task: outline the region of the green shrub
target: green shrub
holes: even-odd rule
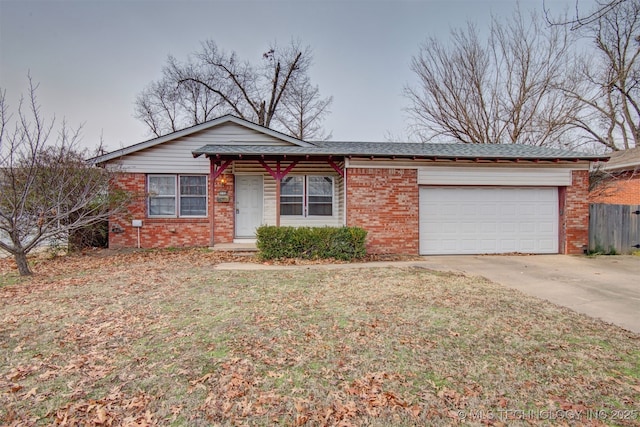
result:
[[[257,229],[257,245],[259,257],[263,259],[282,259],[287,258],[351,260],[361,258],[366,255],[365,244],[366,230],[356,227],[288,227],[262,226]]]

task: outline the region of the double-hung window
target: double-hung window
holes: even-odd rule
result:
[[[280,189],[280,214],[288,216],[333,216],[334,187],[334,181],[333,177],[327,176],[315,176],[289,175],[281,180]]]
[[[148,175],[148,213],[149,217],[205,217],[207,214],[207,187],[205,175]]]
[[[280,214],[285,215],[298,216],[303,215],[304,209],[304,176],[287,176],[281,180],[280,197]]]

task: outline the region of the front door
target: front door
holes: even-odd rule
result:
[[[255,238],[256,228],[262,224],[263,196],[263,175],[236,175],[235,198],[236,203],[235,220],[235,237],[240,238]]]

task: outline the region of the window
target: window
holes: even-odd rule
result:
[[[148,190],[149,194],[148,203],[148,215],[151,217],[199,217],[206,216],[207,212],[207,188],[205,175],[148,175]]]
[[[333,177],[321,176],[288,176],[282,179],[280,186],[280,214],[291,216],[333,216],[333,204],[334,182]]]
[[[207,204],[206,196],[207,192],[206,185],[206,176],[180,176],[180,216],[206,216],[207,208],[206,204]]]
[[[281,180],[280,199],[280,211],[281,215],[303,215],[304,187],[304,176],[289,176]]]
[[[322,216],[332,216],[333,194],[333,179],[329,177],[311,176],[307,178],[308,188],[308,213],[311,217],[315,215]]]
[[[149,183],[148,187],[149,193],[149,216],[171,216],[175,215],[176,199],[176,176],[149,176]]]

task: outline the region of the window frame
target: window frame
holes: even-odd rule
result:
[[[280,216],[297,217],[305,217],[305,190],[306,180],[304,175],[293,175],[293,174],[280,180]],[[283,193],[283,184],[286,184],[285,181],[288,178],[302,178],[301,189],[301,194],[287,193]],[[283,206],[300,206],[301,214],[283,214],[282,211]],[[294,198],[299,198],[301,202],[297,203],[289,202],[283,203],[282,201],[283,197]]]
[[[208,217],[209,194],[208,175],[204,174],[160,174],[147,174],[147,178],[146,182],[147,186],[147,218],[204,218]],[[181,177],[204,177],[204,183],[205,195],[185,195],[181,194]],[[174,188],[174,194],[165,196],[153,195],[150,190],[151,186],[151,179],[155,177],[169,177],[173,178]],[[202,197],[205,201],[205,213],[202,215],[190,215],[182,213],[182,197]],[[151,200],[154,198],[173,198],[174,202],[174,212],[171,214],[151,214]]]
[[[334,207],[335,193],[335,180],[333,176],[325,175],[306,175],[305,178],[306,187],[305,190],[305,211],[306,217],[319,218],[334,217],[335,205]],[[330,203],[331,207],[331,214],[328,215],[310,214],[310,197],[328,197],[330,196],[315,194],[311,195],[309,190],[310,188],[310,178],[316,178],[329,179],[331,183],[331,195],[330,193],[331,201]],[[326,205],[326,203],[313,203],[319,205]]]
[[[178,185],[177,190],[177,195],[178,203],[177,207],[178,213],[178,217],[193,218],[203,218],[207,217],[208,209],[208,193],[207,176],[203,174],[181,174],[177,176]],[[187,178],[192,177],[204,178],[204,194],[200,195],[186,194],[182,194],[182,187],[181,178]],[[184,198],[200,198],[204,199],[204,214],[191,215],[183,214],[183,206],[182,199]]]
[[[335,188],[336,182],[335,177],[331,175],[309,174],[290,174],[296,176],[303,177],[302,211],[302,214],[288,214],[282,213],[282,197],[292,197],[298,195],[284,194],[282,192],[282,179],[280,182],[280,216],[294,218],[309,218],[314,219],[335,218],[337,206],[336,205],[336,199]],[[313,177],[326,179],[330,179],[331,183],[331,214],[327,215],[309,214],[309,196],[310,198],[309,183],[309,177]],[[324,196],[322,195],[310,195],[314,196]]]

